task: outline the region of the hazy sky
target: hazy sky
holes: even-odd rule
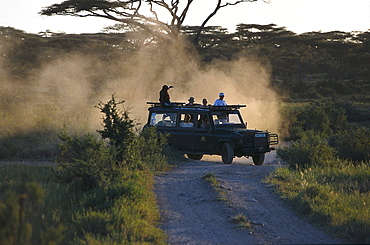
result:
[[[370,0],[270,0],[270,4],[260,1],[256,2],[244,3],[234,6],[230,6],[221,10],[208,24],[221,26],[227,28],[232,33],[235,29],[236,25],[240,23],[249,24],[268,24],[273,23],[280,27],[284,26],[289,30],[298,33],[313,31],[366,31],[370,29]],[[84,18],[61,16],[40,16],[38,13],[43,7],[62,2],[62,0],[0,0],[2,9],[0,17],[0,26],[10,26],[31,33],[36,33],[48,30],[55,32],[78,33],[91,33],[98,32],[104,27],[114,24],[114,22],[100,18]],[[200,25],[204,19],[206,14],[209,14],[217,1],[215,0],[195,0],[193,6],[189,14],[185,23],[187,25]]]

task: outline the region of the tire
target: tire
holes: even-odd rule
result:
[[[234,156],[234,150],[231,145],[230,143],[226,142],[222,144],[222,150],[221,154],[223,163],[226,164],[231,164],[233,160]]]
[[[203,154],[186,154],[189,159],[196,160],[201,160],[203,156]]]
[[[265,155],[264,153],[261,154],[252,156],[253,162],[255,165],[262,165],[264,163]]]

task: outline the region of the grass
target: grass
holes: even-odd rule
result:
[[[218,195],[217,199],[216,200],[224,202],[228,202],[228,199],[227,199],[222,187],[221,187],[220,183],[215,175],[211,173],[207,173],[203,175],[202,179],[206,180],[213,188],[213,189],[217,191]],[[248,229],[252,228],[252,223],[242,214],[238,214],[231,218],[231,222],[237,224],[238,228],[241,229]]]
[[[56,103],[50,102],[42,104],[30,104],[26,102],[8,103],[0,100],[0,115],[2,119],[0,122],[0,153],[0,158],[8,160],[27,159],[45,159],[50,160],[54,158],[58,153],[57,147],[60,142],[57,135],[64,125],[68,125],[68,128],[76,132],[84,133],[93,130],[88,127],[88,109],[75,107],[78,112],[68,111],[64,111],[67,109],[61,109],[61,106]],[[74,113],[79,113],[77,117]]]
[[[232,217],[231,222],[237,224],[240,229],[248,229],[252,228],[252,225],[250,221],[242,214],[237,214],[236,216]]]
[[[277,169],[268,177],[267,181],[275,185],[284,198],[300,213],[311,221],[319,224],[327,228],[329,232],[333,232],[338,236],[352,243],[361,243],[368,244],[370,241],[370,187],[369,183],[370,175],[370,168],[369,164],[362,164],[356,165],[343,161],[341,165],[334,167],[316,167],[300,171],[282,167]]]
[[[217,180],[216,176],[214,174],[210,173],[206,173],[202,178],[203,179],[210,183],[212,187],[214,187],[215,188],[220,186],[220,184]]]
[[[20,237],[24,244],[53,244],[101,244],[165,244],[165,236],[163,232],[156,226],[160,216],[156,205],[155,196],[152,191],[153,185],[153,176],[151,172],[136,170],[125,174],[116,183],[107,188],[95,188],[88,191],[71,191],[71,183],[62,183],[55,178],[53,173],[55,166],[12,164],[0,166],[0,194],[1,198],[0,207],[0,217],[7,222],[8,226],[0,228],[0,237],[2,242],[11,241]],[[13,227],[27,227],[20,233],[6,228]],[[22,199],[26,200],[21,208],[19,204]],[[18,214],[22,211],[24,219],[21,219]],[[37,203],[32,200],[37,198],[41,201]],[[37,184],[37,188],[29,188]],[[13,210],[13,212],[4,212],[8,210]]]
[[[225,194],[222,188],[220,183],[217,179],[217,178],[214,174],[210,173],[207,173],[201,178],[207,181],[213,188],[218,194],[216,200],[219,201],[223,202],[226,201],[227,203],[227,200],[225,196]]]

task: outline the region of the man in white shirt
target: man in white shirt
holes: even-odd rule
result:
[[[224,93],[222,92],[220,93],[219,94],[219,99],[216,99],[214,103],[214,106],[227,106],[227,104],[225,100],[224,99]]]

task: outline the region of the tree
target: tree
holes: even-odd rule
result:
[[[58,15],[65,15],[83,17],[94,16],[109,19],[127,25],[139,27],[159,39],[177,43],[181,28],[188,14],[188,12],[194,0],[181,1],[179,0],[117,0],[68,0],[58,4],[54,4],[43,9],[40,13],[47,16]],[[222,8],[244,2],[254,2],[259,0],[229,0],[225,2],[222,0],[214,0],[217,4],[214,9],[201,24],[194,38],[194,43],[198,43],[199,36],[208,21]],[[169,20],[165,18],[169,16]]]
[[[291,31],[287,31],[285,27],[277,27],[276,24],[261,25],[259,24],[237,24],[237,31],[235,34],[236,36],[243,46],[250,47],[254,48],[254,47],[271,45],[275,45],[276,43],[275,39],[282,36],[294,35]]]
[[[227,33],[227,29],[219,26],[208,26],[203,28],[202,34],[198,37],[198,41],[197,48],[201,56],[202,61],[210,61],[215,58],[222,59],[230,59],[234,54],[238,52],[233,45],[236,42],[233,39],[233,35]],[[182,28],[182,32],[190,39],[194,40],[194,38],[197,34],[199,27],[197,26],[186,26]]]
[[[289,74],[290,79],[296,78],[297,82],[299,82],[295,85],[299,87],[304,90],[304,86],[302,86],[304,79],[309,68],[310,61],[312,60],[312,50],[314,46],[313,44],[314,40],[310,35],[300,34],[302,35],[290,35],[282,36],[276,39],[274,43],[278,43],[277,48],[280,52],[275,52],[277,53],[274,58],[275,62],[284,61],[285,64],[279,63],[275,65],[279,72],[282,72],[282,74],[287,73]]]

